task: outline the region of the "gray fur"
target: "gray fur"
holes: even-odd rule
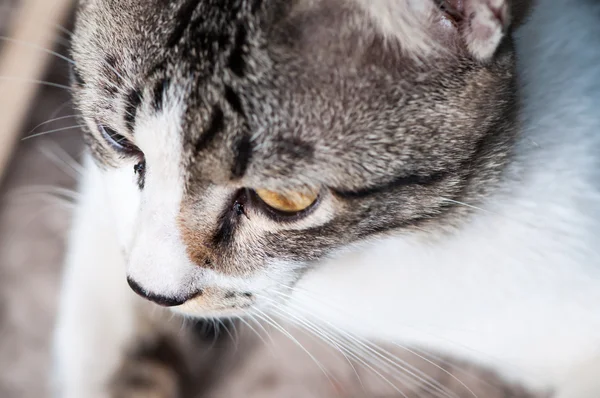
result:
[[[454,37],[448,51],[422,57],[404,53],[390,38],[384,39],[367,15],[350,1],[224,0],[183,1],[143,0],[86,0],[81,3],[74,45],[74,57],[77,63],[76,101],[89,125],[104,124],[135,143],[135,114],[158,112],[168,99],[167,88],[185,89],[184,162],[181,172],[186,174],[187,190],[179,221],[191,256],[199,264],[237,275],[251,273],[272,258],[299,262],[314,261],[342,246],[380,234],[415,229],[432,232],[452,229],[469,214],[446,200],[466,201],[474,205],[496,185],[511,154],[512,143],[518,131],[514,47],[509,33],[491,60],[476,60]],[[253,213],[261,211],[246,197],[247,218],[235,213],[232,207],[244,188],[266,188],[279,191],[298,190],[316,186],[337,205],[331,221],[318,228],[300,230],[281,224],[275,233],[257,230],[252,224]],[[118,166],[120,159],[92,126],[88,141],[98,161],[106,167]]]

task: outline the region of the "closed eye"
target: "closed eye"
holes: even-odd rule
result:
[[[125,137],[116,132],[115,130],[105,125],[99,124],[98,128],[102,136],[105,140],[112,148],[121,153],[128,155],[137,155],[141,154],[141,150]]]
[[[280,193],[263,189],[258,189],[251,191],[253,200],[261,209],[266,214],[277,221],[293,221],[306,216],[312,212],[318,205],[320,196],[318,191],[296,192]]]

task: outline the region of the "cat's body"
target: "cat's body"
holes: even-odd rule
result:
[[[256,27],[235,23],[227,35],[218,37],[219,22],[200,31],[215,42],[199,50],[171,43],[187,36],[149,15],[138,30],[128,25],[141,13],[130,0],[119,21],[107,20],[99,0],[87,0],[77,35],[79,104],[91,127],[102,125],[91,146],[102,167],[89,160],[72,237],[58,339],[60,397],[68,398],[107,397],[106,384],[118,366],[125,346],[145,333],[136,323],[136,312],[146,305],[126,286],[154,301],[191,315],[239,315],[236,309],[308,315],[317,323],[363,337],[425,347],[492,367],[510,380],[540,391],[556,391],[560,398],[600,397],[600,221],[600,86],[600,8],[592,2],[557,0],[539,5],[519,39],[519,90],[511,71],[510,43],[502,45],[494,62],[489,61],[498,44],[493,35],[466,38],[468,55],[457,56],[480,61],[450,61],[442,55],[439,70],[402,74],[408,95],[394,98],[393,65],[412,62],[411,52],[428,61],[423,48],[436,52],[426,33],[407,22],[407,30],[420,40],[399,41],[407,59],[388,54],[395,46],[374,41],[372,54],[361,41],[332,53],[327,34],[311,23],[311,6],[329,23],[337,19],[319,4],[342,2],[299,1],[297,10],[280,9],[291,23],[268,57],[259,56],[269,41],[242,45]],[[276,189],[278,177],[286,190],[318,184],[331,187],[333,193],[321,193],[317,208],[289,219],[263,217],[255,204],[263,198],[240,187]],[[333,69],[347,56],[351,67],[340,75],[325,76],[313,87],[280,49],[289,46],[303,55],[309,49],[316,62]],[[163,58],[153,44],[143,57],[103,25],[122,25],[141,44],[164,36],[175,50]],[[337,90],[350,110],[343,125],[361,134],[345,137],[335,117],[347,111],[330,103],[321,87]],[[227,70],[214,79],[212,67],[193,69],[225,48]],[[317,111],[296,104],[291,81],[269,74],[281,68],[296,79],[301,99],[315,101]],[[200,1],[178,4],[177,20],[190,22]],[[395,15],[384,0],[371,10],[389,35],[384,15]],[[102,140],[115,132],[134,144],[116,145],[118,158]],[[193,67],[184,74],[171,65],[184,53]],[[398,119],[384,101],[387,94],[405,113]],[[360,57],[366,55],[385,66],[369,70]],[[185,86],[186,73],[198,73],[199,86]],[[379,89],[384,100],[365,97],[362,90]],[[470,72],[457,81],[450,73],[459,66]],[[95,61],[106,40],[116,47]],[[360,22],[339,31],[353,38]],[[314,44],[302,29],[290,31],[296,25],[316,32]],[[230,201],[234,213],[223,212],[222,203]],[[353,73],[363,76],[372,71],[373,79],[357,80]],[[145,25],[156,26],[156,32],[143,30]],[[151,77],[140,84],[138,75]]]

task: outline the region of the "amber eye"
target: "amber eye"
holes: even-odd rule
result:
[[[280,193],[263,189],[257,189],[255,192],[259,199],[270,208],[279,212],[291,214],[302,212],[310,208],[317,200],[319,195],[317,191],[292,192]]]

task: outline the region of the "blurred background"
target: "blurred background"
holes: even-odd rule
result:
[[[75,192],[83,149],[81,134],[68,91],[69,72],[68,49],[73,17],[73,3],[69,0],[0,0],[0,388],[0,398],[41,398],[49,396],[47,386],[51,363],[49,351],[60,283],[60,272],[72,208],[77,196]],[[213,375],[211,386],[203,396],[218,397],[391,397],[395,396],[420,397],[440,396],[427,391],[402,387],[402,393],[383,387],[380,379],[357,364],[353,364],[330,348],[301,336],[297,338],[344,384],[332,389],[330,381],[308,356],[283,334],[272,331],[266,344],[254,338],[239,337],[227,371]],[[519,389],[504,385],[489,373],[468,365],[448,361],[432,355],[423,360],[400,350],[399,355],[445,387],[446,396],[457,397],[505,398],[530,396]]]
[[[56,306],[65,232],[68,228],[73,197],[70,191],[76,186],[77,162],[82,150],[79,129],[70,128],[77,124],[73,111],[68,90],[35,83],[30,80],[42,80],[65,85],[68,81],[68,63],[39,49],[48,48],[66,55],[69,36],[57,28],[57,24],[68,26],[71,18],[69,1],[43,0],[39,1],[19,0],[0,0],[0,50],[0,206],[0,398],[47,397],[46,380],[50,364],[48,347]],[[34,138],[24,139],[36,133],[44,133]],[[40,13],[31,13],[38,8]]]

